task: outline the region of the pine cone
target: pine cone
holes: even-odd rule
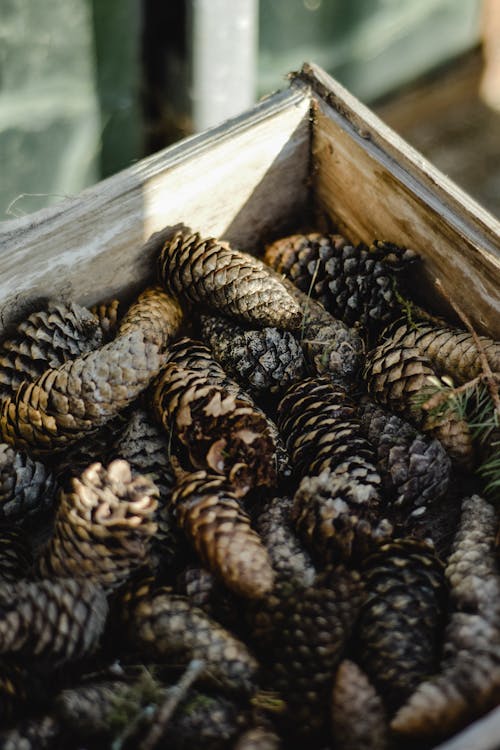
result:
[[[108,609],[105,595],[102,589],[90,582],[67,579],[57,581],[19,582],[0,585],[0,654],[17,654],[27,660],[41,660],[49,662],[52,666],[83,657],[96,649],[105,624]]]
[[[218,750],[229,747],[228,745],[248,722],[247,713],[235,703],[220,695],[207,695],[197,692],[192,692],[179,708],[168,724],[162,739],[162,746],[171,750]]]
[[[449,486],[451,471],[451,460],[439,441],[421,433],[399,417],[381,409],[368,399],[364,399],[359,406],[358,414],[364,435],[376,449],[377,467],[381,477],[383,490],[394,506],[400,509],[399,520],[403,523],[412,512],[416,511],[419,515],[442,498]]]
[[[42,576],[85,578],[99,583],[108,588],[115,587],[128,578],[133,570],[145,564],[148,560],[150,539],[157,529],[153,519],[157,504],[157,488],[148,478],[140,475],[133,479],[128,462],[116,460],[105,469],[100,463],[93,464],[78,478],[72,478],[70,490],[61,492],[53,536],[44,549],[38,562],[38,569]]]
[[[23,452],[15,450],[5,443],[0,443],[0,518],[11,524],[18,524],[23,525],[32,521],[38,516],[51,511],[53,506],[57,487],[55,479],[52,473],[42,462],[34,460]]]
[[[292,502],[290,498],[284,498],[276,497],[265,502],[260,509],[256,522],[256,529],[269,554],[272,566],[276,574],[277,582],[287,582],[295,586],[307,587],[312,585],[316,574],[315,569],[310,557],[297,538],[293,530],[291,518]]]
[[[416,348],[421,355],[429,360],[437,373],[451,376],[458,383],[465,383],[482,374],[481,360],[472,335],[468,332],[449,327],[441,327],[419,323],[417,325],[406,323],[394,327],[391,337],[394,343],[409,348]],[[492,371],[500,373],[500,343],[485,336],[478,336]]]
[[[420,684],[395,717],[391,726],[396,732],[413,737],[442,737],[450,735],[497,704],[500,699],[500,579],[495,558],[495,533],[498,521],[494,507],[476,495],[463,500],[461,524],[445,572],[451,587],[451,600],[453,609],[445,634],[444,657],[440,674]]]
[[[132,412],[126,428],[120,435],[113,448],[113,457],[128,460],[134,475],[140,474],[148,476],[159,490],[159,502],[155,516],[157,531],[152,539],[152,555],[156,562],[155,567],[159,565],[173,565],[183,541],[172,516],[170,500],[175,481],[170,459],[170,447],[167,435],[155,422],[153,416],[143,409],[137,408]]]
[[[353,472],[340,473],[326,470],[316,477],[307,477],[302,480],[294,497],[292,517],[297,532],[311,550],[317,554],[321,561],[358,560],[364,557],[378,545],[387,541],[392,536],[392,526],[386,518],[382,518],[379,505],[379,497],[371,484],[367,484],[363,475],[359,480]]]
[[[327,709],[333,676],[337,665],[341,658],[361,606],[362,594],[361,580],[358,573],[337,567],[334,578],[335,588],[316,586],[291,590],[287,585],[277,586],[270,595],[261,601],[253,614],[253,639],[262,654],[263,662],[268,665],[272,687],[280,692],[287,704],[288,712],[287,718],[293,727],[303,735],[318,731],[327,721]]]
[[[201,472],[185,476],[173,491],[172,502],[178,524],[185,532],[203,563],[212,571],[222,578],[229,589],[244,597],[258,598],[271,589],[273,584],[273,573],[267,552],[256,532],[251,528],[249,517],[241,507],[236,496],[228,490],[227,485],[222,478]]]
[[[84,736],[116,734],[123,731],[145,705],[164,699],[167,690],[154,680],[145,670],[135,681],[118,680],[94,681],[86,682],[60,692],[54,702],[57,716],[66,725]]]
[[[123,312],[120,301],[115,299],[104,302],[98,303],[90,308],[90,312],[98,319],[103,336],[104,343],[114,339],[118,330],[119,320]]]
[[[416,540],[402,539],[385,545],[364,561],[362,572],[367,592],[367,597],[361,613],[358,632],[360,664],[382,696],[386,705],[391,711],[399,706],[415,688],[436,666],[444,611],[445,583],[443,567],[430,546]]]
[[[11,583],[23,578],[27,578],[31,570],[33,564],[30,546],[26,537],[21,532],[16,529],[10,529],[0,528],[0,587],[4,582]]]
[[[244,322],[293,330],[299,329],[301,321],[301,314],[298,306],[277,278],[273,276],[262,262],[248,254],[231,248],[229,244],[212,238],[203,239],[200,235],[179,231],[165,243],[159,258],[159,278],[169,292],[191,303],[202,303],[209,309]]]
[[[248,730],[241,735],[232,750],[282,750],[283,745],[280,738],[273,730],[260,726],[256,726]]]
[[[156,344],[160,351],[164,351],[171,340],[177,335],[182,323],[183,313],[178,301],[164,292],[158,285],[146,289],[141,293],[130,307],[122,319],[118,328],[117,336],[126,336],[136,331],[140,331],[148,342]]]
[[[312,233],[305,235],[293,235],[276,241],[266,248],[265,262],[292,280],[297,287],[321,303],[328,312],[348,325],[359,323],[369,329],[375,324],[390,321],[400,310],[396,292],[395,275],[417,256],[412,251],[388,242],[377,241],[369,248],[362,244],[354,247],[341,235]]]
[[[276,462],[276,449],[267,417],[255,407],[248,396],[240,392],[236,384],[225,385],[228,379],[224,376],[219,384],[215,380],[214,368],[207,368],[206,372],[200,369],[188,369],[177,363],[177,357],[172,356],[156,385],[153,397],[155,412],[167,432],[183,446],[187,455],[186,468],[203,469],[218,473],[227,478],[237,492],[243,495],[253,486],[275,486],[277,481]]]
[[[112,446],[118,441],[128,422],[127,410],[114,417],[96,430],[85,435],[62,452],[57,454],[57,462],[54,466],[58,484],[62,486],[66,485],[70,478],[79,476],[92,464],[98,462],[107,465],[114,457]]]
[[[48,750],[58,746],[57,740],[60,733],[60,727],[57,721],[51,716],[47,715],[41,717],[25,719],[17,726],[0,732],[0,745],[3,750]]]
[[[190,564],[177,576],[176,587],[177,593],[185,595],[192,605],[202,610],[211,618],[215,620],[234,633],[241,631],[242,627],[242,620],[241,601],[226,587],[222,581],[209,571],[202,567]]]
[[[0,414],[0,428],[4,440],[15,447],[27,449],[34,455],[50,454],[62,450],[75,443],[110,420],[132,402],[149,384],[158,373],[163,363],[163,358],[157,346],[146,341],[139,330],[127,336],[122,336],[93,352],[70,362],[57,369],[49,369],[34,383],[23,383],[19,388],[15,398],[4,400]]]
[[[287,280],[283,279],[284,286],[300,307],[303,316],[299,338],[306,361],[311,369],[313,374],[329,376],[332,380],[342,381],[351,379],[357,375],[364,352],[364,343],[359,333],[331,315],[318,303]]]
[[[345,389],[324,378],[309,378],[292,385],[278,405],[277,416],[279,430],[284,436],[292,464],[299,476],[316,476],[326,470],[350,473],[371,487],[373,497],[377,494],[380,484],[380,478],[374,466],[375,458],[373,449],[362,435],[354,404],[350,400]]]
[[[436,413],[424,410],[417,401],[437,376],[428,359],[420,355],[418,348],[401,347],[389,340],[368,353],[363,375],[367,383],[369,393],[380,403],[386,405],[396,412],[405,414],[421,430],[440,440],[454,462],[469,469],[473,462],[473,453],[472,438],[468,424],[451,410]]]
[[[246,329],[223,318],[213,316],[203,315],[201,319],[201,329],[203,337],[208,343],[216,360],[220,361],[224,369],[240,383],[249,393],[257,395],[264,391],[276,392],[304,375],[305,366],[304,357],[300,344],[290,332],[283,332],[276,328]]]
[[[68,361],[81,356],[99,347],[102,342],[102,335],[97,318],[85,308],[73,303],[67,305],[51,300],[47,305],[47,309],[33,313],[16,327],[14,335],[3,341],[0,347],[0,398],[14,396],[20,384],[24,381],[33,382],[49,368],[56,368]]]
[[[332,734],[336,745],[343,750],[385,750],[389,747],[388,732],[388,725],[382,700],[361,669],[353,662],[345,659],[338,668],[333,689],[331,710]]]
[[[151,580],[146,580],[129,587],[120,598],[120,616],[123,621],[129,646],[156,661],[172,662],[179,666],[186,665],[193,659],[201,659],[205,665],[202,674],[203,680],[225,690],[249,693],[254,690],[258,665],[246,646],[216,622],[212,620],[201,610],[195,607],[183,597],[174,594],[166,587],[155,587]]]

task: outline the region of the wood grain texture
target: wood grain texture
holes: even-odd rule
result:
[[[426,300],[439,298],[433,279],[439,278],[448,294],[459,302],[481,332],[500,339],[500,223],[430,164],[343,88],[316,66],[310,65],[304,67],[303,77],[315,90],[313,141],[313,186],[319,207],[328,213],[343,232],[352,238],[370,242],[376,237],[409,246],[424,258],[423,268],[414,274],[414,286],[418,296]]]
[[[103,299],[135,292],[150,279],[153,269],[153,258],[172,227],[182,223],[202,233],[227,239],[241,249],[255,249],[263,237],[278,231],[291,216],[296,221],[305,209],[308,199],[308,175],[310,144],[309,99],[303,91],[291,89],[268,98],[248,112],[220,126],[167,149],[90,188],[78,196],[24,218],[0,224],[0,312],[4,325],[24,312],[29,302],[45,297],[69,297],[87,305]],[[166,227],[165,231],[144,245],[146,238]]]

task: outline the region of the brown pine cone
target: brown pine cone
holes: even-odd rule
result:
[[[221,578],[229,589],[242,596],[250,598],[258,598],[270,590],[273,584],[273,572],[268,554],[258,535],[251,527],[249,517],[241,507],[237,497],[229,490],[226,482],[220,477],[200,472],[186,475],[175,488],[172,497],[172,502],[177,523],[184,530],[204,565]]]
[[[30,545],[23,533],[16,529],[12,529],[0,528],[0,585],[5,582],[12,583],[23,578],[28,578],[32,568],[33,563]]]
[[[107,465],[114,457],[112,448],[114,443],[118,441],[128,422],[127,410],[114,417],[96,430],[85,435],[62,452],[57,454],[57,460],[54,464],[54,471],[59,485],[64,486],[71,477],[79,476],[92,464],[98,462]]]
[[[16,447],[27,449],[34,455],[50,454],[65,449],[101,426],[125,409],[146,388],[161,369],[164,359],[157,346],[146,341],[139,330],[127,335],[119,337],[101,348],[75,360],[69,362],[57,369],[49,369],[34,382],[21,384],[15,397],[4,401],[0,414],[0,430],[5,441]]]
[[[357,653],[362,667],[381,695],[390,712],[402,704],[421,681],[436,668],[445,607],[445,580],[443,567],[430,546],[417,540],[400,539],[383,546],[364,561],[362,572],[367,594],[361,613],[358,630],[359,649]]]
[[[414,324],[404,323],[394,327],[391,333],[392,340],[400,346],[417,349],[421,355],[429,360],[438,374],[451,376],[459,384],[468,382],[483,373],[479,353],[476,347],[473,336],[469,332],[449,327],[439,327],[422,323]],[[500,343],[485,336],[478,336],[492,371],[500,373]]]
[[[163,742],[162,746],[171,750],[219,750],[230,747],[229,744],[248,723],[248,712],[222,695],[206,695],[193,690],[178,709],[168,724],[162,738]]]
[[[191,303],[201,303],[213,311],[259,326],[273,326],[294,331],[300,327],[301,315],[299,307],[280,282],[260,260],[246,253],[232,249],[228,243],[211,238],[203,239],[199,234],[178,231],[164,246],[159,257],[158,269],[161,282],[171,293]]]
[[[23,720],[14,728],[5,730],[0,732],[0,745],[3,750],[48,750],[59,746],[57,741],[60,734],[60,726],[56,719],[49,715],[33,718]]]
[[[47,309],[33,313],[17,326],[13,335],[2,342],[0,346],[0,398],[14,396],[20,384],[24,381],[33,382],[49,368],[56,368],[65,363],[97,348],[102,344],[102,335],[97,318],[85,308],[73,303],[67,305],[51,300],[47,305]]]
[[[145,289],[137,298],[129,308],[120,323],[118,329],[117,336],[125,336],[135,331],[140,331],[146,340],[157,345],[160,351],[164,351],[169,343],[177,334],[180,329],[183,317],[182,309],[177,299],[168,295],[158,286]]]
[[[424,410],[418,401],[437,377],[428,359],[422,356],[417,348],[402,347],[390,340],[368,353],[363,375],[367,383],[368,391],[378,402],[407,417],[421,430],[440,440],[454,462],[469,469],[474,459],[472,436],[467,422],[451,410],[434,412]]]
[[[148,562],[151,536],[156,532],[156,524],[153,519],[157,506],[157,489],[148,477],[140,475],[133,478],[130,467],[126,461],[115,460],[106,469],[99,463],[92,464],[79,478],[72,478],[70,490],[61,492],[53,536],[42,552],[37,564],[39,573],[45,577],[81,577],[98,582],[107,588],[113,588],[122,583],[136,569]]]
[[[105,595],[102,589],[89,581],[79,581],[71,579],[63,579],[56,581],[45,580],[36,582],[19,581],[13,584],[1,584],[0,589],[0,654],[17,654],[28,661],[43,660],[54,666],[83,657],[96,649],[105,625],[108,609]]]
[[[201,320],[201,329],[203,337],[209,345],[216,360],[220,362],[225,370],[239,382],[250,394],[258,394],[264,391],[277,392],[304,375],[305,365],[301,345],[290,332],[268,327],[257,330],[244,328],[221,317],[202,315]]]
[[[283,745],[279,736],[272,730],[265,727],[255,726],[243,733],[238,739],[232,750],[282,750]]]
[[[415,428],[397,416],[380,408],[368,399],[363,399],[359,406],[358,415],[363,433],[374,447],[376,451],[377,467],[381,477],[383,490],[397,512],[397,520],[404,524],[410,514],[416,512],[419,516],[443,497],[449,487],[451,471],[451,461],[442,444],[437,440],[418,432]]]
[[[266,501],[260,508],[255,525],[258,533],[269,554],[272,566],[276,574],[276,582],[287,582],[292,585],[306,587],[311,586],[315,578],[316,571],[308,553],[302,546],[296,536],[292,527],[291,513],[292,509],[292,499],[285,497],[277,497]]]
[[[360,609],[362,598],[362,583],[358,573],[339,567],[332,578],[335,587],[314,586],[292,590],[286,585],[278,586],[256,606],[252,616],[253,641],[268,669],[270,686],[281,694],[287,705],[287,718],[289,726],[303,735],[316,732],[327,723],[328,704],[335,668],[341,659]]]
[[[249,397],[240,398],[235,388],[215,384],[202,371],[186,369],[170,360],[157,382],[153,397],[155,412],[165,431],[183,446],[187,455],[186,468],[202,469],[218,473],[227,478],[237,492],[245,495],[252,486],[275,486],[277,481],[276,462],[276,449],[266,416],[250,402]]]
[[[344,750],[385,750],[389,747],[388,724],[382,700],[364,673],[356,663],[346,659],[340,665],[337,671],[333,689],[331,709],[332,735],[336,745]]]
[[[371,446],[361,433],[360,423],[356,415],[356,409],[343,387],[332,383],[325,377],[308,378],[290,386],[278,406],[277,413],[278,428],[284,437],[292,465],[299,476],[316,476],[326,470],[332,471],[336,469],[340,472],[347,471],[371,487],[375,496],[380,486],[380,478],[375,468],[375,455]]]
[[[104,344],[116,337],[120,318],[123,312],[121,304],[118,299],[113,299],[108,301],[95,304],[90,308],[90,312],[98,319],[103,336]]]
[[[25,453],[16,450],[5,443],[0,443],[0,519],[12,524],[24,525],[31,522],[39,516],[51,511],[54,503],[57,486],[55,479],[51,471],[41,462],[33,459]]]
[[[495,706],[500,699],[500,575],[496,566],[494,541],[498,518],[492,505],[476,495],[463,500],[461,522],[446,569],[446,575],[451,587],[451,601],[453,610],[445,632],[444,656],[441,671],[438,675],[420,684],[392,721],[392,727],[396,732],[413,737],[428,737],[439,738],[450,735]]]
[[[375,241],[370,248],[362,244],[353,247],[342,235],[312,233],[294,235],[277,240],[266,248],[265,262],[292,280],[297,287],[321,303],[328,312],[348,325],[359,323],[366,328],[391,320],[400,310],[396,291],[395,274],[416,257],[412,251],[389,242]]]
[[[254,691],[258,664],[245,645],[185,598],[174,594],[167,587],[156,587],[152,580],[148,579],[129,586],[121,596],[119,600],[120,616],[125,628],[126,638],[130,647],[145,656],[153,658],[155,662],[164,661],[180,666],[186,665],[193,659],[201,659],[205,664],[200,679],[226,690],[249,693]]]
[[[364,472],[359,479],[354,472],[348,471],[344,473],[326,471],[315,477],[306,477],[302,480],[294,497],[292,512],[292,520],[299,535],[305,543],[323,562],[355,560],[360,560],[373,550],[376,546],[389,540],[393,530],[389,520],[382,517],[379,496],[372,485],[366,482]]]

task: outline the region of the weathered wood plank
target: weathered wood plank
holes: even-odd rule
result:
[[[153,232],[182,223],[205,234],[223,237],[244,248],[254,249],[262,238],[279,229],[283,222],[301,215],[309,200],[308,176],[310,145],[309,99],[302,91],[289,90],[271,97],[243,115],[219,127],[167,149],[92,187],[73,199],[19,220],[0,224],[0,301],[4,324],[23,311],[28,301],[47,296],[68,296],[88,305],[101,298],[129,292],[143,285],[153,272],[153,258],[158,242],[143,243]]]
[[[381,237],[410,246],[425,258],[424,273],[415,273],[415,286],[427,286],[427,299],[440,296],[433,286],[434,278],[440,278],[448,294],[458,301],[480,330],[500,339],[500,223],[491,216],[430,164],[332,79],[314,66],[308,66],[306,78],[318,92],[313,139],[313,168],[315,195],[320,206],[330,214],[347,234],[365,241]]]

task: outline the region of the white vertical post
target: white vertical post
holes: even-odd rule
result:
[[[251,106],[255,102],[257,49],[258,0],[188,0],[189,22],[188,30],[191,47],[191,95],[193,124],[196,131],[213,126]]]

